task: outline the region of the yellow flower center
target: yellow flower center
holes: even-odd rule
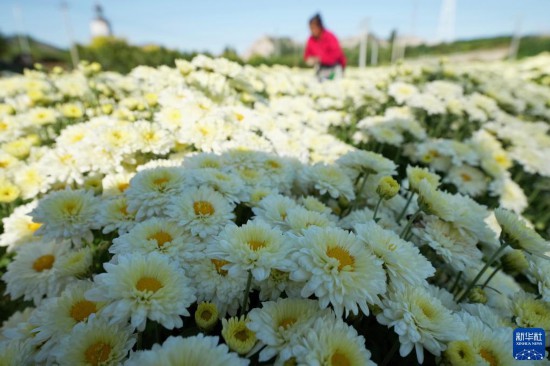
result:
[[[64,206],[64,211],[70,215],[74,215],[77,211],[77,204],[74,202],[67,202]]]
[[[240,341],[242,342],[246,342],[251,336],[251,331],[249,330],[243,325],[239,330],[234,333],[234,337]]]
[[[218,273],[224,276],[228,274],[227,270],[222,269],[223,266],[229,263],[228,261],[215,259],[211,259],[211,261],[214,265]]]
[[[193,203],[193,207],[195,215],[199,216],[210,216],[214,214],[215,212],[214,206],[209,202],[207,201],[196,201]]]
[[[244,115],[243,115],[239,113],[235,113],[235,115],[236,119],[240,122],[244,119]]]
[[[212,316],[212,312],[208,310],[204,310],[204,311],[200,313],[200,318],[201,318],[206,321],[210,320]]]
[[[42,223],[40,223],[30,222],[27,226],[30,231],[34,232],[39,229],[42,225]]]
[[[120,206],[118,210],[122,215],[127,216],[128,214],[127,205],[125,204],[121,206]]]
[[[155,179],[154,178],[153,183],[154,185],[159,186],[163,185],[169,181],[169,179],[165,177],[160,177]]]
[[[460,174],[460,175],[463,181],[468,182],[469,182],[473,179],[472,178],[469,174],[464,173]]]
[[[351,366],[352,364],[348,357],[344,354],[338,351],[337,351],[332,355],[331,360],[331,366]]]
[[[129,186],[130,184],[127,182],[120,182],[122,183],[118,183],[117,187],[120,192],[124,192]]]
[[[109,344],[100,341],[93,344],[86,349],[85,354],[85,358],[88,364],[93,366],[97,366],[101,364],[106,362],[109,358],[112,348]]]
[[[35,271],[40,272],[51,269],[52,268],[55,261],[55,257],[50,254],[45,255],[41,256],[34,261],[32,266]]]
[[[97,310],[95,303],[87,300],[81,300],[76,303],[71,307],[70,311],[70,315],[76,322],[81,322],[88,318],[92,314],[96,312]]]
[[[296,358],[294,357],[293,357],[289,359],[284,362],[283,366],[296,366],[297,364]]]
[[[420,309],[425,316],[430,319],[434,318],[437,313],[437,311],[430,303],[426,302],[422,302],[418,304],[418,305]]]
[[[256,251],[266,246],[266,242],[262,240],[258,240],[252,239],[254,240],[249,240],[247,243],[252,250]]]
[[[164,231],[159,231],[147,237],[148,240],[154,240],[156,241],[159,248],[160,248],[165,244],[172,241],[173,237],[168,233]]]
[[[490,366],[497,366],[499,365],[498,358],[493,351],[485,348],[481,348],[480,352],[479,352],[481,357],[487,362],[488,362]]]
[[[338,270],[340,271],[347,266],[351,266],[353,268],[355,262],[355,258],[345,249],[338,246],[335,246],[328,249],[326,253],[328,257],[334,258],[339,261]]]
[[[5,131],[8,127],[8,125],[6,123],[2,122],[0,122],[0,131]]]
[[[162,283],[158,280],[156,278],[148,277],[143,277],[141,278],[140,278],[136,285],[136,289],[140,291],[149,291],[154,293],[156,292],[163,287]]]
[[[268,166],[274,169],[279,169],[281,168],[281,164],[278,162],[274,160],[268,160],[266,163]]]
[[[278,324],[279,327],[283,327],[285,329],[289,328],[292,325],[296,323],[297,319],[292,317],[289,317],[281,319]]]

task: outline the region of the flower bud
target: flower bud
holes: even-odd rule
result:
[[[384,176],[379,180],[378,185],[376,191],[379,196],[386,200],[393,198],[399,191],[400,186],[398,182],[394,178],[390,176]]]
[[[507,273],[511,274],[515,274],[520,273],[526,270],[529,266],[527,259],[523,251],[515,249],[510,251],[503,255],[501,259],[503,270]]]
[[[216,305],[212,303],[208,302],[200,302],[198,306],[194,316],[195,317],[195,321],[199,329],[206,332],[210,331],[216,324],[218,320],[218,311]]]
[[[469,294],[469,301],[472,303],[479,303],[483,304],[487,303],[488,300],[484,290],[480,287],[476,287],[472,289],[471,290]]]

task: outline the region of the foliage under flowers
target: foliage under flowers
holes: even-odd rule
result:
[[[25,76],[0,80],[0,196],[3,218],[3,280],[6,292],[1,315],[8,317],[0,331],[0,357],[9,364],[182,364],[236,365],[257,364],[356,365],[401,363],[507,365],[514,363],[509,345],[513,328],[535,326],[550,330],[550,272],[549,251],[550,173],[546,159],[550,152],[550,90],[541,82],[548,73],[548,56],[512,64],[452,66],[445,64],[383,68],[367,72],[351,70],[345,79],[320,84],[307,73],[285,68],[253,68],[199,56],[191,62],[177,61],[177,68],[137,68],[127,76],[101,71],[98,64],[84,65],[74,73],[28,71]]]

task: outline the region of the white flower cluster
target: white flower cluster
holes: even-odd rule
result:
[[[278,365],[368,365],[418,361],[451,365],[513,365],[510,341],[514,327],[539,327],[550,331],[550,277],[547,201],[550,175],[545,159],[550,147],[550,92],[536,72],[538,63],[478,65],[380,68],[377,73],[351,70],[345,79],[320,84],[304,72],[280,67],[243,67],[223,59],[199,56],[190,62],[178,61],[175,68],[139,67],[126,76],[100,71],[97,65],[84,65],[73,73],[29,71],[23,76],[0,79],[0,207],[3,218],[1,274],[7,296],[0,306],[11,309],[0,329],[0,360],[8,365],[44,364],[77,365],[246,365],[261,362]],[[505,77],[495,81],[493,68],[502,70]]]

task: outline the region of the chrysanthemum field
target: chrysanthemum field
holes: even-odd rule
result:
[[[23,75],[0,79],[0,132],[1,292],[0,365],[320,365],[343,366],[384,365],[515,365],[511,333],[518,327],[550,328],[550,54],[514,62],[451,64],[445,61],[347,71],[343,79],[319,83],[310,71],[277,67],[252,67],[203,56],[168,67],[138,67],[127,75],[101,71],[99,64],[83,64],[74,72],[30,70]],[[546,361],[521,361],[522,365],[550,364]]]

